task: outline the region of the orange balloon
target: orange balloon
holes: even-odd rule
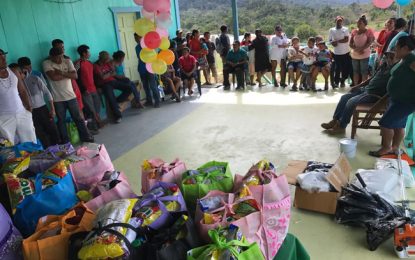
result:
[[[175,60],[175,56],[173,52],[170,50],[163,50],[158,54],[157,58],[162,60],[165,61],[167,65],[171,65],[173,64]]]

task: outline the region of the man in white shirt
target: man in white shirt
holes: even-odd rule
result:
[[[20,143],[27,142],[36,142],[35,130],[33,124],[31,110],[32,110],[28,94],[27,93],[23,82],[21,78],[16,76],[7,66],[6,55],[7,53],[0,49],[0,136],[8,140],[14,144],[17,138]]]
[[[347,27],[343,27],[343,23],[344,19],[342,16],[337,16],[335,22],[336,20],[336,27],[331,28],[329,32],[329,40],[334,48],[334,57],[336,69],[334,83],[333,88],[337,88],[340,83],[340,87],[345,87],[345,82],[347,78],[351,75],[352,69],[352,63],[350,53],[350,48],[348,43],[349,41],[349,31]]]
[[[275,36],[271,39],[270,48],[271,46],[270,52],[270,56],[272,68],[272,77],[275,87],[279,87],[276,77],[276,70],[279,62],[280,66],[280,75],[281,83],[280,81],[282,87],[286,87],[285,81],[286,73],[286,65],[287,53],[287,49],[289,45],[289,41],[285,33],[283,33],[282,27],[278,25],[275,29]]]
[[[93,139],[87,129],[84,121],[81,115],[75,93],[74,93],[71,81],[73,79],[77,79],[77,74],[71,59],[65,59],[63,55],[63,49],[58,47],[53,47],[49,53],[50,58],[43,62],[43,68],[49,81],[54,102],[56,114],[58,119],[57,123],[61,138],[62,143],[66,143],[70,141],[67,131],[66,124],[66,112],[68,110],[78,130],[82,142],[93,142]]]

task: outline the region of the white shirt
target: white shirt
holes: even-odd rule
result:
[[[286,57],[287,49],[278,47],[278,46],[283,45],[287,45],[288,43],[288,39],[286,35],[284,34],[280,35],[282,36],[274,36],[271,40],[270,45],[271,49],[270,52],[270,59],[273,60],[280,62],[281,59],[285,59]]]
[[[29,74],[24,80],[28,94],[29,94],[32,106],[32,108],[38,108],[46,105],[45,101],[45,97],[48,101],[53,101],[52,96],[49,90],[46,85],[41,78],[33,74]]]
[[[303,63],[306,65],[312,65],[316,60],[316,56],[314,56],[318,53],[319,49],[315,47],[311,48],[307,46],[301,51],[307,54],[311,55],[308,57],[304,55],[303,58]]]
[[[53,98],[54,102],[68,101],[72,99],[77,98],[73,90],[71,79],[66,78],[58,81],[54,81],[47,76],[51,89],[50,88]],[[65,72],[75,71],[74,65],[71,60],[67,59],[63,59],[61,64],[55,63],[48,59],[43,62],[43,68],[45,73],[49,71],[53,71],[55,69]]]
[[[346,36],[349,37],[349,31],[347,27],[343,27],[339,29],[338,29],[335,27],[334,27],[330,29],[329,34],[329,41],[336,41],[343,40]],[[348,42],[342,43],[338,42],[337,46],[335,47],[334,48],[334,54],[337,55],[342,55],[346,54],[350,52],[349,44]]]
[[[19,95],[18,88],[18,80],[16,75],[7,67],[8,77],[6,78],[0,78],[0,115],[14,115],[25,111],[22,101]]]

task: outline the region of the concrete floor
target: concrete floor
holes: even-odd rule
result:
[[[97,142],[106,144],[117,169],[126,172],[132,186],[137,193],[140,189],[140,166],[142,161],[155,156],[170,161],[177,157],[186,162],[188,169],[195,168],[210,160],[229,161],[232,173],[245,174],[251,165],[263,158],[271,160],[281,171],[292,159],[307,160],[313,159],[325,162],[334,162],[339,155],[338,141],[339,137],[330,137],[323,133],[319,123],[331,119],[334,108],[341,95],[347,90],[334,91],[315,93],[292,93],[268,86],[261,89],[256,88],[242,92],[223,92],[222,88],[206,90],[201,98],[188,99],[180,104],[165,102],[160,109],[147,109],[139,112],[129,111],[121,124],[108,126],[96,137]],[[391,241],[387,241],[375,252],[368,251],[366,244],[366,235],[364,230],[335,224],[332,216],[293,209],[291,222],[289,231],[298,237],[313,259],[395,259]],[[367,151],[377,149],[380,142],[379,132],[374,130],[357,130],[358,150],[357,157],[350,161],[354,168],[372,168],[374,159],[366,155]],[[346,136],[350,136],[349,129]]]

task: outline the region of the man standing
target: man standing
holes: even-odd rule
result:
[[[207,45],[208,51],[207,58],[208,66],[207,75],[209,80],[207,81],[208,85],[211,85],[211,79],[210,74],[211,72],[213,77],[215,80],[216,85],[218,82],[216,66],[215,61],[214,53],[216,49],[215,44],[211,41],[210,40],[210,32],[205,32],[204,35],[205,44]]]
[[[343,27],[344,18],[341,16],[337,16],[335,22],[336,20],[336,27],[331,28],[329,32],[329,40],[334,48],[334,58],[336,66],[336,70],[333,88],[338,88],[339,83],[341,87],[345,87],[345,82],[347,78],[351,75],[352,63],[350,54],[350,50],[348,42],[349,40],[349,31],[347,27]]]
[[[227,36],[228,29],[226,25],[222,25],[220,28],[221,32],[221,34],[217,40],[217,45],[216,43],[217,50],[221,57],[222,61],[225,66],[226,63],[226,58],[228,53],[230,49],[230,39],[228,35]]]
[[[14,144],[17,136],[19,142],[36,142],[35,130],[33,124],[31,111],[32,109],[30,104],[29,97],[24,86],[24,84],[21,78],[17,76],[8,68],[6,58],[7,53],[0,49],[0,136],[8,140]]]
[[[56,113],[58,120],[58,128],[60,132],[62,144],[70,141],[66,127],[66,112],[68,110],[78,130],[82,142],[93,142],[94,140],[88,131],[81,115],[76,96],[73,90],[71,80],[77,80],[77,74],[73,64],[70,59],[64,58],[64,53],[62,48],[56,47],[50,48],[49,58],[43,62],[43,68],[49,81],[54,102]]]
[[[93,65],[89,60],[90,56],[89,47],[86,45],[80,45],[77,50],[80,57],[80,59],[76,61],[74,65],[77,72],[78,78],[77,82],[80,89],[82,93],[82,97],[84,105],[84,109],[86,118],[90,120],[91,124],[90,128],[92,134],[98,134],[98,129],[101,122],[99,115],[101,106],[101,99],[97,91],[94,80],[94,69]]]
[[[237,78],[237,86],[236,90],[244,89],[244,72],[245,66],[248,60],[247,52],[241,49],[240,48],[240,42],[236,40],[233,44],[233,49],[228,52],[226,59],[226,63],[224,67],[224,90],[230,90],[229,73],[235,73]]]
[[[183,31],[184,30],[180,29],[176,31],[176,38],[173,39],[173,40],[176,44],[176,48],[175,48],[178,54],[178,58],[180,58],[182,55],[183,48],[186,47],[186,38],[183,37]]]
[[[159,90],[158,89],[156,79],[154,74],[150,73],[147,71],[145,63],[141,60],[140,55],[142,48],[140,44],[141,40],[142,37],[135,33],[134,32],[134,37],[137,44],[135,50],[136,50],[136,54],[139,62],[138,65],[138,71],[140,75],[141,81],[146,94],[146,100],[145,106],[152,106],[153,104],[153,98],[154,100],[154,106],[155,108],[159,108],[160,98]]]

